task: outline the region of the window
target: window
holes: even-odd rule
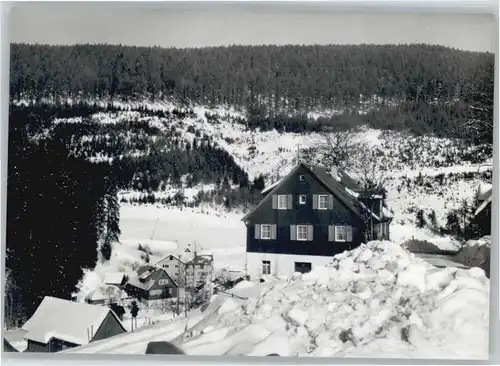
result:
[[[175,268],[178,268],[178,265],[175,265]]]
[[[165,267],[163,268],[169,268],[169,265],[167,264],[163,266]]]
[[[308,262],[295,262],[295,272],[304,273],[306,273],[311,272],[312,264]]]
[[[175,276],[178,276],[180,274],[177,272],[175,272]]]
[[[271,225],[261,225],[261,239],[271,239]]]
[[[160,289],[156,289],[158,290],[151,290],[150,292],[150,296],[160,295],[162,292],[162,290]]]
[[[171,295],[173,294],[173,289],[172,288],[168,288],[168,294]]]
[[[200,270],[203,270],[204,269],[204,265],[202,265],[204,264],[200,265]]]
[[[318,195],[318,209],[322,210],[326,210],[328,207],[328,195]]]
[[[305,204],[306,202],[306,195],[300,195],[299,198],[299,204]]]
[[[164,279],[160,279],[159,281],[158,279],[158,284],[161,286],[167,285],[168,284],[168,280]]]
[[[348,242],[352,241],[352,227],[348,226],[336,226],[335,229],[335,241],[338,242]]]
[[[171,256],[170,255],[169,260],[173,260],[173,256]]]
[[[265,275],[270,275],[271,273],[271,266],[270,261],[262,261],[262,274]]]
[[[278,195],[278,209],[283,210],[287,209],[287,195]]]
[[[302,241],[307,241],[307,226],[305,225],[297,225],[297,240]]]
[[[303,175],[299,175],[299,179],[301,182],[305,181],[305,176]]]

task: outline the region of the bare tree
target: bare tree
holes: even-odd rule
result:
[[[343,131],[341,132],[323,132],[322,135],[325,141],[319,148],[323,151],[323,164],[326,166],[337,166],[341,169],[345,169],[351,161],[352,154],[357,148],[359,144],[355,140],[355,131]]]
[[[385,198],[387,178],[386,172],[383,168],[384,161],[367,148],[359,149],[356,153],[356,163],[352,165],[352,170],[359,185],[358,199],[363,207],[362,214],[365,226],[365,236],[366,240],[372,240],[374,231],[373,222],[374,218],[375,204],[382,200],[382,205]]]

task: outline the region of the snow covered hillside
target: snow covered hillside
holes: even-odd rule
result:
[[[164,321],[128,334],[124,334],[67,351],[73,353],[143,354],[149,341],[167,340],[181,346],[188,355],[238,355],[261,356],[276,352],[283,356],[405,357],[416,358],[483,359],[488,358],[488,317],[489,281],[482,270],[475,268],[467,270],[449,268],[438,269],[402,249],[399,245],[388,242],[371,242],[352,251],[336,256],[328,267],[317,267],[312,272],[289,279],[268,278],[265,283],[241,282],[233,291],[235,298],[225,294],[215,295],[207,307],[189,312],[187,319],[182,315],[171,321]]]
[[[429,136],[414,137],[400,132],[382,131],[365,128],[353,133],[353,140],[369,152],[385,175],[388,191],[388,204],[394,212],[395,224],[404,227],[408,225],[415,228],[415,215],[418,210],[423,209],[426,215],[435,214],[435,226],[444,227],[448,213],[461,207],[466,200],[470,206],[479,183],[491,183],[491,151],[483,146],[476,147],[459,140]],[[136,104],[119,103],[113,106],[127,110],[110,113],[96,113],[90,119],[99,124],[109,126],[121,124],[125,121],[134,121],[135,125],[144,125],[162,132],[160,136],[144,140],[143,150],[130,152],[136,156],[150,154],[151,144],[162,141],[163,136],[177,136],[184,141],[191,143],[198,136],[203,136],[229,153],[251,180],[262,174],[267,185],[286,175],[297,161],[297,147],[309,155],[311,161],[321,163],[324,139],[319,133],[285,133],[274,130],[265,132],[248,129],[244,122],[246,113],[225,107],[209,108],[197,105],[192,106],[188,109],[169,102],[144,103]],[[193,187],[186,183],[181,189],[185,198],[189,201],[200,191],[212,191],[215,185],[199,184]],[[179,186],[172,187],[165,181],[161,191],[152,193],[158,198],[167,196],[172,197],[179,191]],[[122,199],[147,196],[147,192],[129,191],[121,193]],[[108,152],[94,151],[94,159],[115,159]],[[406,236],[396,229],[397,240],[407,239],[415,234],[419,235],[420,229]],[[57,123],[79,123],[81,119],[57,119]],[[137,140],[137,136],[127,132],[127,140]]]

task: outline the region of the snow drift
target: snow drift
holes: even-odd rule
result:
[[[189,355],[236,355],[263,356],[273,352],[284,356],[393,357],[467,359],[486,359],[488,355],[488,316],[489,282],[483,270],[476,268],[466,270],[454,268],[438,269],[391,242],[372,242],[334,257],[331,266],[316,268],[308,274],[297,274],[291,279],[269,279],[264,283],[241,282],[232,291],[235,296],[224,294],[215,295],[209,304],[188,314],[187,320],[182,316],[171,322],[157,325],[74,349],[68,352],[93,353],[144,353],[148,342],[164,340],[177,344]]]

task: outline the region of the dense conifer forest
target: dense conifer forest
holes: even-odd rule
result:
[[[118,98],[122,100],[172,98],[182,102],[215,105],[223,104],[244,107],[248,110],[250,124],[264,128],[283,128],[305,130],[316,125],[306,123],[300,115],[312,110],[340,110],[344,114],[335,121],[323,120],[324,124],[348,125],[366,123],[385,128],[405,128],[417,133],[433,132],[468,137],[461,125],[467,119],[492,115],[494,54],[469,52],[438,46],[420,44],[408,45],[261,46],[245,46],[175,49],[135,47],[116,45],[86,45],[58,46],[13,44],[11,48],[11,95],[12,99],[31,98]],[[347,118],[368,104],[377,106],[376,110],[360,118]],[[288,121],[285,115],[293,114],[295,121]],[[479,104],[481,108],[468,108]]]

